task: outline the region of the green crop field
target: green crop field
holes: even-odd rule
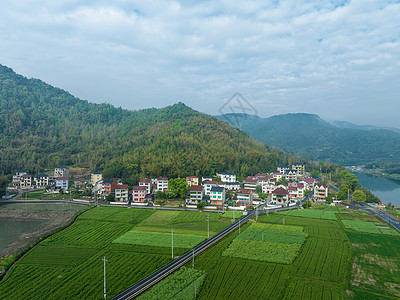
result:
[[[171,248],[170,243],[165,247],[160,246],[136,245],[112,243],[117,239],[134,228],[138,227],[159,233],[168,232],[169,243],[171,235],[169,231],[171,224],[178,229],[181,225],[181,232],[177,232],[174,237],[179,246],[179,239],[185,240],[196,239],[196,243],[202,241],[207,235],[207,224],[205,220],[206,214],[194,212],[158,211],[146,209],[133,209],[109,207],[96,207],[82,214],[75,223],[64,230],[46,239],[27,253],[10,269],[8,274],[0,283],[0,299],[103,299],[103,256],[107,258],[107,291],[108,298],[112,297],[171,261]],[[210,231],[227,226],[231,222],[219,222],[221,214],[210,213]],[[195,242],[185,244],[183,248],[174,248],[174,254],[181,255]],[[189,235],[180,236],[189,233]]]
[[[391,228],[381,228],[377,227],[375,223],[359,220],[349,220],[345,219],[347,220],[342,220],[342,222],[347,229],[349,229],[353,230],[357,232],[375,234],[379,234],[396,236],[400,236],[398,232]]]
[[[173,299],[180,299],[184,300],[191,299],[195,299],[194,292],[194,283],[196,287],[196,295],[197,295],[204,281],[205,276],[205,272],[185,267],[182,268],[153,287],[148,291],[139,297],[138,299],[143,300]]]
[[[270,262],[289,264],[293,262],[306,238],[308,235],[302,232],[302,228],[297,226],[268,224],[257,223],[259,224],[252,224],[237,237],[227,249],[223,253],[224,256]]]
[[[114,243],[126,244],[139,245],[143,245],[163,247],[170,247],[172,244],[172,233],[156,232],[144,232],[133,230],[128,232],[123,235],[115,240]],[[206,239],[207,237],[203,237],[195,235],[180,234],[174,233],[173,238],[174,247],[191,249],[192,248]]]
[[[287,211],[279,212],[279,214],[302,217],[312,218],[328,220],[337,220],[336,216],[334,211],[329,210],[315,209],[303,209],[301,210],[291,210]]]

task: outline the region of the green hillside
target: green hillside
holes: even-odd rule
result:
[[[232,125],[237,127],[245,131],[251,136],[262,142],[278,147],[290,152],[312,159],[332,162],[344,165],[360,165],[365,164],[369,168],[373,168],[380,167],[390,174],[400,174],[400,134],[392,130],[378,129],[372,129],[368,130],[362,129],[340,128],[325,121],[316,115],[310,114],[299,113],[295,114],[287,114],[274,116],[267,118],[261,118],[244,114],[228,114],[217,117],[228,122]]]
[[[270,171],[278,164],[295,160],[282,151],[257,142],[245,133],[216,118],[202,114],[180,103],[160,109],[153,108],[136,111],[130,111],[107,104],[95,104],[79,99],[64,91],[53,87],[37,79],[28,79],[15,73],[9,68],[0,65],[0,126],[2,130],[0,134],[0,171],[5,175],[13,173],[18,169],[25,169],[33,173],[60,165],[87,167],[92,171],[103,171],[105,177],[120,177],[133,185],[140,177],[165,175],[171,177],[178,176],[211,174],[219,170],[231,171],[244,176],[251,172]]]

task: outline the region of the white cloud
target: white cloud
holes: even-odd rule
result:
[[[347,119],[362,123],[400,126],[396,113],[400,108],[397,100],[400,87],[397,82],[400,74],[399,61],[400,4],[396,1],[361,0],[345,1],[247,1],[162,1],[158,0],[140,1],[117,0],[111,1],[42,1],[40,7],[36,1],[21,0],[3,3],[0,13],[0,52],[3,63],[28,76],[36,77],[69,91],[79,97],[98,102],[108,101],[116,105],[134,109],[152,106],[164,106],[180,100],[201,111],[218,114],[218,108],[238,90],[250,101],[256,104],[260,116],[289,112],[313,112],[331,119]],[[377,108],[377,103],[389,109]]]

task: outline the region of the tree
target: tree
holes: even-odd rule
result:
[[[179,177],[174,179],[170,179],[168,183],[168,188],[167,193],[168,191],[168,196],[172,198],[179,198],[183,199],[185,197],[189,190],[189,186],[187,183],[185,178],[179,178]]]
[[[259,186],[257,186],[256,189],[256,193],[258,194],[262,193],[262,188]]]
[[[208,204],[204,201],[201,201],[197,204],[197,208],[203,208]]]
[[[353,201],[359,201],[364,202],[366,201],[366,197],[365,193],[360,190],[355,190],[352,196],[353,197]]]
[[[261,199],[265,200],[268,196],[268,194],[264,193],[259,193],[258,195]]]
[[[281,185],[279,184],[287,185],[287,182],[285,177],[281,177],[276,183],[276,185]]]
[[[165,199],[166,197],[166,193],[162,191],[157,191],[156,194],[157,199]]]
[[[342,184],[339,186],[339,190],[337,194],[337,199],[340,200],[345,200],[348,194],[349,188],[350,187],[346,184]]]
[[[308,208],[312,207],[312,205],[311,201],[307,200],[309,201],[306,201],[303,205],[302,204],[303,208]]]
[[[110,193],[106,198],[105,201],[109,202],[113,202],[115,200],[114,196]]]
[[[332,203],[333,200],[331,196],[329,196],[326,198],[326,202]]]

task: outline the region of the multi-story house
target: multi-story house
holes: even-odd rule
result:
[[[216,174],[220,178],[222,182],[236,182],[236,175],[232,173],[228,172],[220,172]]]
[[[145,179],[140,179],[139,184],[139,186],[147,188],[146,189],[146,193],[149,194],[151,193],[151,189],[152,185],[151,179],[143,178]]]
[[[206,181],[204,185],[205,196],[206,195],[210,195],[212,187],[216,187],[218,186],[218,182],[216,181]]]
[[[12,184],[14,187],[20,187],[20,180],[21,176],[26,175],[27,173],[27,172],[23,170],[20,170],[18,171],[13,175]]]
[[[85,178],[75,178],[74,181],[74,187],[79,190],[83,189],[86,185],[86,181]],[[93,186],[93,191],[97,192],[95,190],[96,185]]]
[[[240,188],[240,184],[237,180],[236,182],[225,182],[225,184],[224,185],[227,190],[239,190]]]
[[[212,205],[221,206],[225,203],[225,189],[222,187],[218,187],[214,186],[211,188],[210,195],[210,202]]]
[[[289,202],[289,194],[287,190],[283,188],[276,188],[272,193],[272,202],[276,203],[278,205],[287,205]]]
[[[55,168],[54,172],[54,176],[55,178],[62,177],[69,177],[69,168],[67,167],[61,166],[56,168]]]
[[[297,199],[298,197],[298,188],[293,186],[289,186],[287,192],[288,190],[289,195],[289,199]]]
[[[281,172],[277,171],[273,171],[271,175],[271,176],[275,181],[279,181],[283,176],[283,174]]]
[[[328,186],[325,184],[316,183],[314,186],[314,199],[317,201],[325,201],[328,196]]]
[[[262,188],[262,193],[269,194],[273,193],[271,192],[273,191],[277,188],[276,187],[274,183],[269,183],[266,185],[264,185],[260,188]]]
[[[145,202],[146,198],[147,191],[147,187],[145,186],[134,186],[132,189],[132,201],[137,203],[141,203]]]
[[[112,193],[114,192],[116,185],[117,187],[118,182],[115,180],[103,180],[102,186],[103,185],[104,187],[103,192],[103,196],[106,197]]]
[[[298,173],[297,174],[301,175],[304,174],[305,168],[303,163],[296,163],[292,164],[292,170],[294,170]]]
[[[49,185],[49,176],[46,174],[39,174],[34,177],[34,182],[35,186],[40,188],[41,187],[45,187]]]
[[[100,173],[94,172],[96,173],[92,173],[91,176],[91,182],[92,186],[95,186],[97,182],[103,179],[102,176],[102,174]]]
[[[236,194],[237,200],[237,204],[240,206],[249,206],[253,205],[253,197],[254,195],[253,190],[249,189],[239,189],[239,190]]]
[[[22,189],[30,189],[33,185],[33,178],[32,176],[28,174],[23,174],[25,175],[20,176],[19,187]]]
[[[297,171],[293,170],[286,170],[284,174],[285,179],[288,181],[294,180],[293,181],[297,180]]]
[[[303,180],[307,183],[308,187],[309,190],[313,190],[314,188],[315,183],[315,179],[311,177],[308,177]]]
[[[155,190],[160,191],[166,191],[168,188],[168,178],[164,177],[159,177],[161,178],[157,178],[156,182],[157,184],[157,189]]]
[[[187,176],[186,178],[186,182],[187,182],[189,186],[196,185],[200,184],[199,183],[199,180],[197,176]]]
[[[304,197],[304,193],[305,187],[303,183],[298,183],[297,187],[298,191],[298,198],[302,199]]]
[[[282,174],[284,174],[286,170],[289,170],[289,167],[286,165],[280,165],[277,167],[277,171],[281,173]]]
[[[116,185],[114,190],[115,194],[115,201],[118,202],[125,202],[127,203],[129,199],[129,190],[128,185],[119,184],[117,185]]]
[[[188,204],[196,204],[196,205],[201,202],[204,196],[204,191],[203,186],[199,185],[191,185],[190,190],[190,198],[185,202]]]
[[[55,179],[55,188],[58,190],[63,190],[65,193],[66,189],[67,191],[69,186],[68,183],[68,177],[59,177]]]
[[[249,179],[249,176],[244,182],[244,188],[247,189],[255,190],[257,186],[258,180],[256,179]]]

